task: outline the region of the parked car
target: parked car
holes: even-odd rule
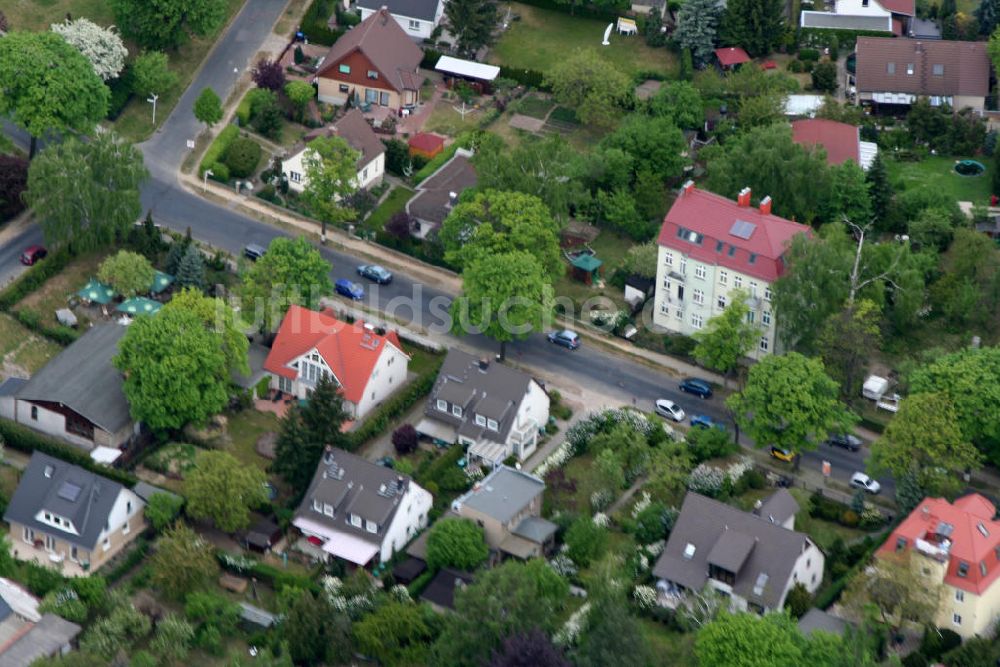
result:
[[[880,483],[864,473],[860,472],[856,472],[852,475],[849,486],[863,490],[874,495],[879,493],[881,489]]]
[[[843,448],[853,452],[859,451],[863,443],[861,439],[851,434],[832,434],[826,441],[827,445]]]
[[[685,417],[685,413],[683,409],[672,401],[665,399],[658,399],[655,403],[655,412],[659,415],[677,422],[682,422]]]
[[[358,275],[381,285],[391,284],[393,276],[391,272],[379,265],[362,265],[357,267],[357,271]]]
[[[707,415],[692,415],[690,421],[692,427],[703,428],[712,428],[725,429],[724,425],[716,421]]]
[[[795,457],[795,453],[787,449],[772,446],[770,451],[771,456],[781,461],[788,462],[793,462]]]
[[[393,469],[395,464],[393,457],[389,456],[384,456],[379,458],[376,463],[381,466],[391,469]]]
[[[47,251],[45,247],[38,245],[32,245],[24,250],[20,258],[21,263],[27,266],[31,266],[47,256]]]
[[[693,394],[703,399],[709,399],[713,394],[713,390],[710,384],[705,380],[697,378],[684,378],[679,385],[679,389],[684,392]]]
[[[577,349],[580,345],[580,340],[579,335],[575,332],[567,329],[562,331],[550,332],[547,336],[549,342],[565,347],[571,350]]]
[[[266,248],[257,244],[247,244],[244,249],[244,256],[253,261],[260,259],[266,252]]]
[[[364,298],[364,290],[362,286],[347,279],[337,279],[335,286],[336,293],[348,298],[356,301]]]

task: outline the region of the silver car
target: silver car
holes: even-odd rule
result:
[[[881,489],[880,483],[864,473],[860,472],[855,472],[852,476],[850,482],[850,486],[856,488],[861,489],[871,494],[878,494]]]
[[[672,401],[665,399],[660,399],[655,402],[655,411],[659,415],[676,422],[682,422],[685,417],[685,413],[683,409]]]

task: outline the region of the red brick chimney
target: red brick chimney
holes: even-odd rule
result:
[[[767,215],[771,215],[772,201],[770,196],[765,196],[760,202],[759,206],[761,214]]]
[[[744,187],[740,192],[738,196],[738,206],[743,207],[749,207],[751,200],[751,187]]]

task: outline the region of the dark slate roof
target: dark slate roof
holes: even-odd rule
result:
[[[518,514],[538,496],[544,492],[545,484],[541,479],[522,471],[503,465],[496,467],[480,482],[472,489],[453,503],[453,507],[467,506],[502,523],[506,522]]]
[[[28,380],[14,377],[10,377],[0,384],[0,397],[7,396],[15,396],[28,382]]]
[[[456,590],[473,583],[474,578],[471,574],[445,568],[438,572],[421,595],[421,599],[448,609],[454,609],[454,598]]]
[[[440,225],[451,211],[450,194],[454,193],[460,196],[465,189],[475,187],[477,183],[477,175],[468,152],[459,149],[445,164],[417,186],[418,192],[406,203],[406,210],[412,216],[422,221],[436,225]]]
[[[427,570],[426,562],[422,559],[411,556],[396,566],[392,571],[393,576],[398,582],[406,584],[410,583],[420,575]]]
[[[428,417],[455,427],[459,433],[477,441],[481,437],[496,442],[505,443],[515,420],[518,407],[529,389],[533,377],[523,372],[490,360],[482,360],[463,351],[453,348],[447,354],[426,406],[425,413]],[[476,413],[498,422],[498,431],[492,431],[475,423]],[[451,413],[452,403],[463,407],[463,417],[457,417]],[[447,412],[437,409],[437,402],[439,398],[448,402],[449,406]]]
[[[4,516],[4,521],[21,523],[41,533],[54,535],[89,551],[95,548],[115,502],[124,487],[119,483],[42,453],[35,451],[24,473]],[[43,510],[70,520],[79,534],[74,534],[36,520],[36,514]]]
[[[0,596],[0,622],[8,618],[13,612],[13,610],[7,602]]]
[[[136,484],[131,490],[144,501],[148,503],[151,497],[156,494],[162,494],[176,499],[181,497],[175,493],[140,480]]]
[[[511,533],[528,540],[539,544],[543,543],[557,531],[558,527],[557,525],[543,518],[531,516],[524,519],[518,525]]]
[[[356,164],[359,170],[385,152],[385,146],[358,108],[351,108],[346,114],[331,125],[313,130],[307,133],[302,144],[298,144],[289,151],[290,155],[298,154],[313,140],[320,137],[338,136],[347,142],[349,146],[360,154]]]
[[[828,632],[832,634],[843,635],[849,624],[848,622],[825,611],[814,607],[809,610],[798,622],[798,627],[801,632],[806,635],[818,630]]]
[[[799,504],[788,490],[783,488],[778,490],[770,496],[764,500],[760,507],[755,509],[754,513],[762,518],[778,524],[783,524],[787,519],[796,515],[800,509]]]
[[[892,21],[890,16],[870,16],[837,14],[832,12],[812,11],[802,11],[800,20],[802,28],[842,29],[847,30],[880,31],[890,33],[892,29]]]
[[[701,495],[689,491],[685,498],[679,515],[663,552],[653,569],[654,577],[674,582],[690,590],[701,591],[707,581],[710,561],[725,567],[737,562],[743,563],[735,573],[734,592],[741,597],[772,609],[777,607],[798,557],[810,542],[807,536]],[[754,588],[762,574],[768,576],[762,595],[755,595]],[[689,544],[694,546],[694,554],[688,559],[684,554]]]
[[[397,91],[418,89],[423,79],[415,75],[424,54],[388,12],[380,9],[339,38],[330,49],[324,59],[322,67],[316,75],[322,78],[328,72],[334,72],[341,61],[355,51],[360,51]]]
[[[0,654],[0,667],[25,667],[31,664],[38,658],[51,656],[58,652],[62,647],[72,642],[81,631],[80,626],[51,613],[45,613],[41,618],[32,628]]]
[[[132,423],[129,406],[122,389],[124,376],[112,365],[112,358],[117,354],[118,344],[127,328],[113,323],[93,327],[53,359],[30,380],[17,394],[17,399],[55,402],[66,406],[105,431],[116,432]]]
[[[433,21],[435,18],[439,0],[358,0],[357,7],[376,11],[383,6],[388,7],[389,12],[395,16]]]

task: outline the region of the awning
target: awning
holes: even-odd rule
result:
[[[379,550],[378,546],[372,544],[360,538],[343,533],[339,533],[322,545],[323,551],[332,555],[349,561],[361,566],[367,565]]]
[[[162,292],[174,282],[174,277],[168,274],[156,270],[150,290],[151,293],[158,294]]]
[[[499,550],[505,553],[520,559],[526,560],[539,554],[539,544],[528,540],[519,536],[511,534],[504,539],[499,546]]]
[[[455,442],[457,437],[455,428],[440,421],[429,418],[424,418],[415,427],[418,433],[434,440],[438,440],[450,444]]]
[[[97,446],[90,452],[90,456],[93,461],[100,464],[109,465],[113,464],[121,455],[122,453],[119,449],[101,446]]]
[[[584,253],[574,258],[571,262],[572,266],[573,266],[584,271],[591,272],[595,271],[602,266],[602,261],[593,255]]]
[[[481,441],[471,446],[468,451],[469,457],[476,457],[488,462],[499,463],[503,461],[507,456],[507,448],[502,444],[489,441]]]
[[[445,73],[486,81],[492,81],[497,78],[500,72],[500,68],[496,66],[460,59],[448,56],[441,56],[434,68],[437,70]]]

